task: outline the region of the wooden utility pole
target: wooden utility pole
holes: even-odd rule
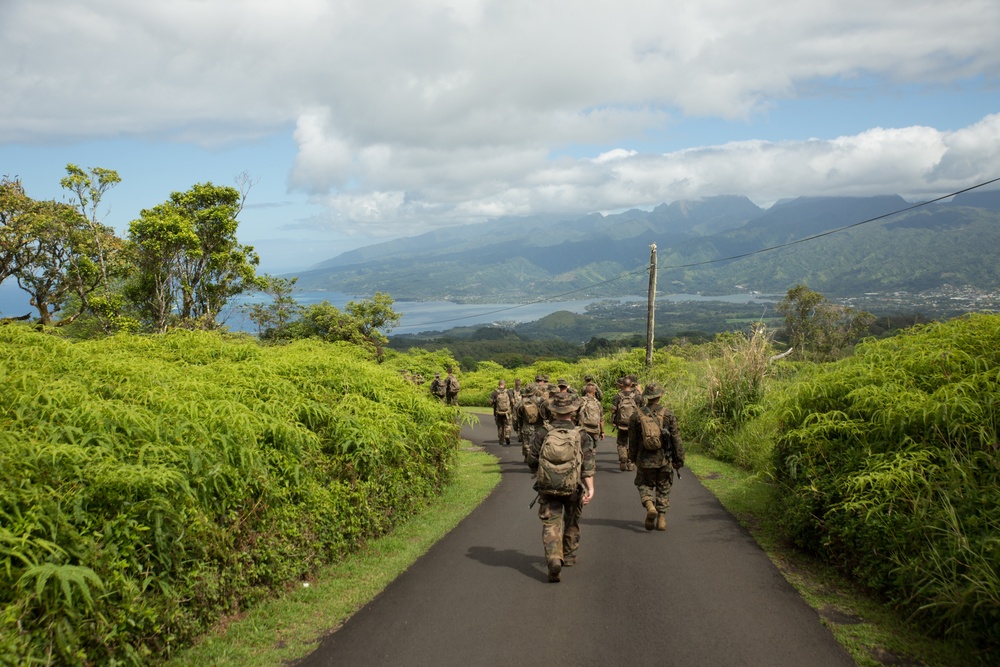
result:
[[[657,265],[656,244],[654,243],[650,245],[651,252],[650,257],[648,299],[647,325],[646,362],[647,367],[652,365],[654,336],[654,321]]]

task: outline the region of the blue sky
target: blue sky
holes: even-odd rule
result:
[[[992,0],[814,0],[640,2],[636,1],[406,0],[355,1],[185,0],[144,4],[129,0],[4,0],[0,13],[0,173],[21,178],[29,194],[39,199],[63,197],[58,185],[67,163],[116,169],[124,181],[106,196],[106,221],[123,233],[138,213],[201,181],[229,184],[243,171],[256,181],[241,219],[240,238],[258,248],[265,272],[288,273],[361,245],[506,215],[605,212],[720,194],[744,194],[762,206],[793,196],[899,194],[912,200],[934,197],[1000,176],[1000,4]]]

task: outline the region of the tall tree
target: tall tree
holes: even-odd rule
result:
[[[37,203],[27,196],[19,179],[11,179],[5,176],[0,181],[0,284],[15,273],[23,259],[23,251],[31,239],[30,229]]]
[[[30,294],[30,302],[38,311],[40,324],[47,325],[55,323],[54,317],[70,294],[83,296],[93,291],[100,282],[93,269],[96,252],[85,221],[78,211],[68,205],[52,201],[36,202],[28,214],[28,242],[19,252],[14,275],[20,288]],[[72,322],[83,310],[82,302],[77,313],[59,318],[60,325]]]
[[[246,194],[232,187],[214,185],[210,182],[196,185],[186,192],[173,192],[169,203],[189,220],[198,239],[198,245],[184,253],[179,262],[181,285],[180,315],[182,320],[190,322],[197,320],[208,326],[214,326],[219,313],[230,298],[258,285],[255,268],[259,263],[259,257],[252,247],[239,244],[236,237],[238,222],[237,217],[242,209]]]
[[[784,328],[788,341],[794,347],[794,355],[799,358],[814,358],[818,360],[834,359],[860,337],[875,318],[872,314],[830,302],[825,296],[800,284],[789,290],[784,299],[775,306],[777,312],[783,314],[785,319]]]
[[[60,180],[60,185],[71,193],[70,204],[76,207],[86,222],[94,249],[92,266],[81,266],[79,270],[97,273],[98,287],[90,293],[79,293],[84,307],[92,312],[98,318],[106,332],[110,333],[120,326],[125,303],[119,287],[122,279],[130,268],[126,246],[110,227],[102,223],[100,215],[100,205],[105,193],[121,182],[121,178],[116,171],[99,167],[92,167],[87,172],[71,162],[66,167],[67,176]]]
[[[191,220],[168,202],[149,209],[142,210],[139,218],[131,222],[129,228],[129,238],[135,249],[135,272],[126,289],[126,294],[138,307],[149,329],[158,333],[164,332],[172,320],[181,290],[181,261],[185,254],[197,249],[199,241]]]
[[[130,284],[129,294],[138,300],[153,331],[162,331],[174,317],[184,326],[216,327],[219,313],[231,297],[261,285],[255,271],[260,259],[252,247],[241,245],[237,240],[238,217],[246,194],[234,188],[205,183],[195,185],[189,191],[172,193],[170,199],[157,207],[143,211],[141,217],[130,224],[129,236],[135,245],[137,274]]]

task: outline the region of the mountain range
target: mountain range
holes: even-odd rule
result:
[[[847,296],[870,292],[898,291],[917,292],[950,284],[989,290],[1000,286],[1000,265],[995,250],[1000,244],[1000,190],[967,192],[946,201],[917,207],[896,195],[868,197],[806,197],[784,200],[764,210],[744,196],[722,196],[663,204],[649,211],[635,209],[612,215],[513,217],[435,231],[352,250],[298,272],[298,288],[369,295],[382,290],[398,300],[513,302],[572,294],[572,298],[611,297],[646,293],[650,243],[658,245],[658,288],[665,293],[729,294],[743,289],[777,294],[801,283],[830,296]]]

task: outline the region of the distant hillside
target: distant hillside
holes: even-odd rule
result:
[[[834,296],[886,290],[919,291],[949,283],[989,289],[1000,285],[1000,268],[993,251],[1000,239],[1000,191],[966,193],[951,200],[776,250],[760,251],[854,224],[907,207],[908,203],[899,196],[804,198],[783,201],[764,211],[741,195],[662,204],[651,211],[634,210],[607,216],[596,214],[573,219],[553,217],[507,218],[429,233],[354,250],[321,263],[298,275],[301,289],[367,294],[385,290],[398,300],[447,299],[459,301],[514,302],[581,289],[579,298],[644,293],[650,243],[658,243],[660,290],[670,292],[732,293],[738,286],[763,292],[782,292],[799,282]],[[600,286],[631,271],[637,275]],[[712,261],[735,256],[742,258],[726,262]]]

